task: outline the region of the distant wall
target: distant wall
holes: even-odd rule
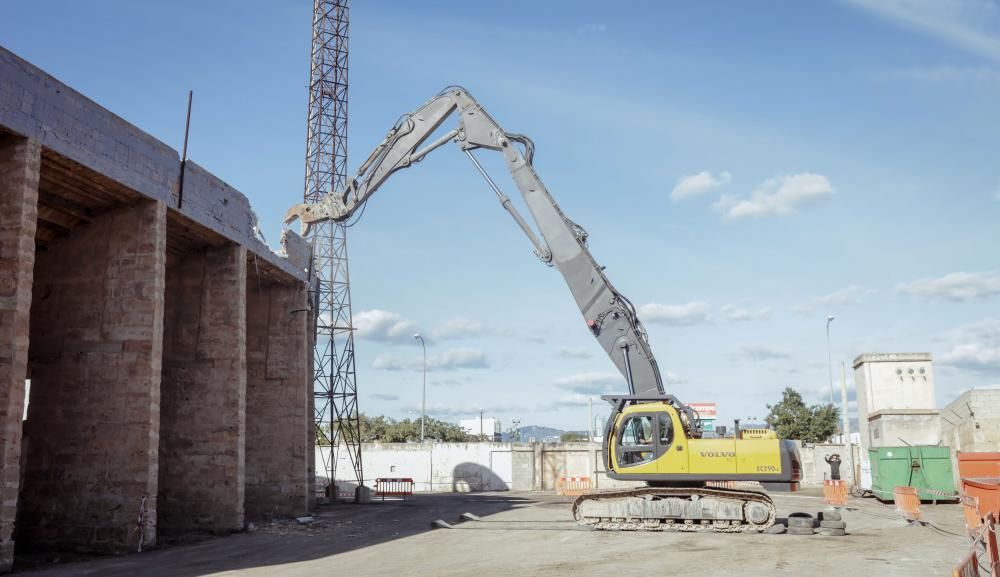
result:
[[[417,492],[436,492],[501,491],[507,490],[530,491],[554,490],[559,477],[586,476],[592,478],[595,486],[605,488],[632,484],[609,480],[600,466],[601,446],[595,443],[472,443],[367,443],[362,446],[362,461],[366,485],[372,486],[377,478],[413,478]],[[337,479],[349,480],[352,468],[345,454],[337,464]],[[327,462],[323,455],[329,448],[317,446],[316,465]],[[341,482],[338,489],[342,493],[353,491],[353,483]],[[316,470],[321,483],[328,475],[327,471]]]
[[[600,443],[474,443],[365,443],[362,448],[362,461],[366,485],[373,486],[376,478],[413,478],[417,492],[524,491],[553,491],[560,477],[589,476],[596,488],[633,486],[639,483],[618,481],[608,478],[604,470]],[[842,478],[849,479],[843,445],[805,445],[800,448],[803,470],[803,484],[810,485],[822,484],[824,479],[829,477],[829,467],[824,457],[838,452],[845,462],[842,469]],[[353,469],[345,453],[337,464],[339,490],[343,495],[352,494],[355,484],[348,482]],[[321,469],[327,447],[316,447],[317,478],[322,486],[329,473]],[[859,448],[854,444],[855,462]]]

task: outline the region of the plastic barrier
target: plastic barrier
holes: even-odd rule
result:
[[[414,486],[414,482],[412,478],[377,478],[375,484],[375,493],[381,497],[384,502],[385,496],[399,496],[404,497],[413,495]]]
[[[982,524],[982,517],[979,512],[978,499],[967,495],[963,495],[960,501],[963,509],[963,514],[965,519],[967,532],[972,536],[978,531]]]
[[[992,513],[987,513],[983,519],[980,528],[972,534],[972,542],[969,553],[952,572],[953,577],[977,577],[981,575],[980,568],[984,569],[984,575],[991,575],[996,576],[1000,570],[1000,551],[998,547],[996,520]]]
[[[906,486],[898,486],[894,488],[894,501],[896,511],[909,521],[921,520],[920,499],[915,488]]]
[[[824,502],[833,506],[846,506],[849,488],[844,480],[824,480]]]
[[[961,480],[962,486],[962,492],[964,496],[972,498],[976,500],[978,505],[978,512],[980,517],[984,517],[988,512],[992,512],[995,518],[1000,518],[1000,478],[967,478],[963,477]]]
[[[558,495],[577,496],[588,493],[592,488],[591,479],[588,477],[563,477],[558,479],[556,487],[556,492]]]
[[[979,577],[979,570],[975,551],[971,551],[952,571],[952,577]]]

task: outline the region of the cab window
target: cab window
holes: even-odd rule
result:
[[[619,466],[629,466],[651,461],[654,456],[654,426],[652,416],[644,415],[628,417],[621,430],[621,435],[619,439]]]
[[[657,417],[659,443],[661,447],[666,448],[672,444],[673,440],[673,431],[672,420],[669,415],[660,413]]]

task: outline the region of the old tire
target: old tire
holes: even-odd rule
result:
[[[823,528],[819,529],[819,535],[830,536],[846,536],[846,531],[842,528]]]
[[[819,513],[818,517],[820,521],[841,521],[842,519],[841,513],[838,511],[825,511]]]
[[[846,529],[846,524],[844,521],[836,520],[824,520],[820,522],[820,528],[833,529]]]
[[[814,519],[811,517],[794,516],[790,515],[787,520],[788,528],[790,529],[794,528],[805,529],[812,529],[814,525]]]
[[[790,526],[787,532],[792,535],[813,535],[814,533],[813,528],[793,527]]]
[[[787,530],[786,526],[781,524],[774,524],[766,529],[764,532],[766,534],[784,534]]]

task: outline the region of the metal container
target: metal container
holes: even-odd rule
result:
[[[872,469],[872,491],[878,499],[885,501],[894,501],[894,488],[898,486],[907,486],[915,488],[922,501],[958,500],[958,495],[955,491],[950,448],[938,446],[894,446],[869,449],[869,457]]]
[[[966,452],[958,451],[957,456],[959,473],[959,477],[964,478],[1000,478],[1000,452]]]

